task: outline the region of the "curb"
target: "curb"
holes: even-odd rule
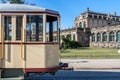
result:
[[[73,66],[73,69],[77,69],[88,70],[116,70],[120,69],[120,68],[74,68]]]

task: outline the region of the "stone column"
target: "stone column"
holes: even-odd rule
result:
[[[109,42],[109,32],[107,32],[107,42]]]
[[[95,32],[95,42],[97,42],[97,34]]]
[[[117,32],[115,30],[114,35],[114,42],[117,42],[117,35],[116,34]]]
[[[78,38],[79,40],[78,36],[79,38],[78,33],[79,35],[78,31],[79,30],[76,30],[75,39],[77,41],[79,41]]]
[[[90,36],[90,44],[89,44],[91,48],[92,46],[92,36]]]
[[[101,31],[100,35],[101,33],[101,42],[103,42],[103,33]]]
[[[87,18],[86,23],[86,28],[90,27],[89,26],[89,18]]]

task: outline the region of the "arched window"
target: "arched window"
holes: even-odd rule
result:
[[[106,42],[107,40],[107,35],[105,31],[103,34],[103,42]]]
[[[114,32],[110,32],[109,37],[109,41],[111,41],[109,42],[114,41]]]
[[[75,34],[73,34],[73,39],[75,42]]]
[[[93,32],[92,37],[92,42],[95,42],[95,34]]]
[[[86,22],[84,22],[84,28],[86,28]]]
[[[117,42],[120,42],[120,31],[118,31],[116,36],[117,38]]]
[[[76,27],[78,27],[78,23],[76,23]]]
[[[80,22],[79,25],[80,28],[82,28],[82,22]]]
[[[97,35],[97,42],[100,42],[101,40],[101,34],[99,32]]]

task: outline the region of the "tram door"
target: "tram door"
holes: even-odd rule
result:
[[[13,52],[10,52],[13,50],[11,50],[13,45],[15,44],[11,44],[15,42],[20,42],[21,40],[21,34],[22,20],[22,16],[5,15],[3,16],[2,14],[1,19],[1,28],[0,29],[1,29],[0,33],[1,32],[0,36],[1,36],[0,51],[0,66],[1,68],[3,64],[2,63],[3,58],[4,59],[10,62],[12,59]]]

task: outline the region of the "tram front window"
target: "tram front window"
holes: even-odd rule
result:
[[[43,40],[43,16],[41,15],[27,15],[27,21],[26,34],[26,40],[29,41],[37,41],[42,42]]]
[[[58,37],[57,26],[57,17],[49,16],[47,16],[46,30],[47,43],[48,42],[57,42],[58,41]]]

